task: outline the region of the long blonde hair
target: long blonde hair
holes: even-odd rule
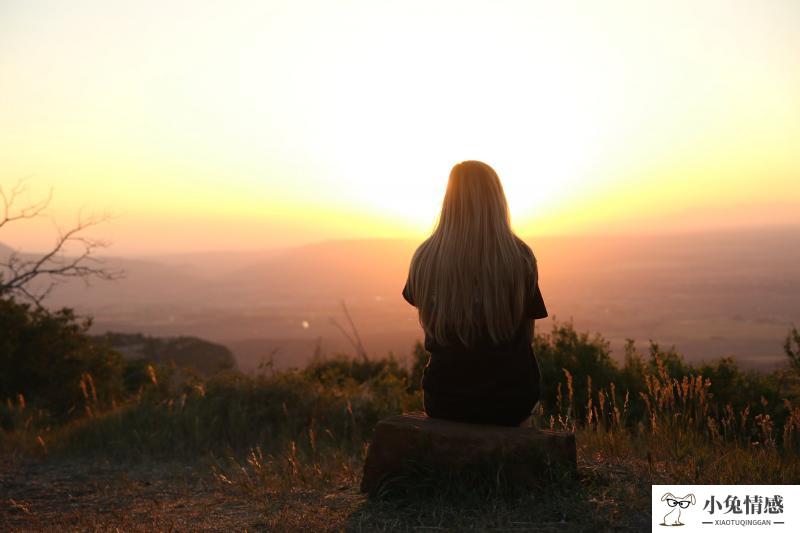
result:
[[[472,346],[483,331],[487,332],[494,344],[509,340],[520,324],[524,311],[526,291],[531,291],[537,276],[536,260],[531,249],[511,230],[509,209],[499,177],[489,165],[479,161],[465,161],[455,165],[450,173],[439,219],[432,234],[415,251],[409,268],[408,287],[419,313],[419,320],[426,334],[442,345],[451,345],[457,341],[464,346]]]

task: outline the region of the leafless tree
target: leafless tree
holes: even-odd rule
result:
[[[0,296],[7,295],[20,296],[31,301],[38,307],[57,285],[72,278],[79,278],[89,287],[91,278],[114,280],[124,277],[124,271],[118,268],[106,267],[104,261],[95,256],[97,250],[108,246],[109,242],[84,236],[86,229],[111,219],[109,215],[83,217],[79,212],[77,223],[65,232],[58,228],[58,237],[48,251],[40,255],[33,256],[14,250],[5,258],[0,255]],[[52,199],[52,187],[45,199],[17,209],[15,204],[27,189],[26,179],[20,179],[8,192],[0,185],[0,231],[5,226],[14,222],[45,216],[45,212]],[[76,245],[81,249],[78,253],[70,256],[66,255],[70,245]],[[46,278],[46,283],[36,286],[32,281]]]

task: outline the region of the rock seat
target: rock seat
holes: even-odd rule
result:
[[[513,427],[460,423],[429,417],[421,412],[412,412],[387,418],[377,423],[365,462],[361,486],[361,492],[375,494],[384,482],[394,477],[412,474],[421,465],[427,468],[442,468],[454,470],[481,465],[502,470],[511,483],[525,485],[540,485],[555,471],[574,471],[576,467],[576,446],[574,433],[543,430],[527,427]]]

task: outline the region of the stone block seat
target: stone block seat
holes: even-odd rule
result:
[[[574,433],[535,429],[531,427],[512,427],[461,423],[429,417],[422,412],[412,412],[383,419],[377,425],[366,457],[360,491],[374,495],[386,480],[409,474],[420,465],[437,468],[459,469],[476,465],[488,465],[492,468],[501,469],[513,483],[541,485],[554,470],[574,472],[576,468],[576,445]]]

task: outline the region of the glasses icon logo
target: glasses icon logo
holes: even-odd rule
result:
[[[670,511],[664,516],[660,526],[680,526],[684,525],[681,521],[681,509],[687,509],[690,505],[694,505],[696,501],[694,494],[688,494],[682,497],[677,497],[670,493],[666,493],[661,497],[661,501],[665,501]]]
[[[683,500],[685,501],[679,501],[671,498],[667,498],[667,503],[670,507],[674,507],[679,505],[682,509],[688,508],[691,502],[689,501]]]

